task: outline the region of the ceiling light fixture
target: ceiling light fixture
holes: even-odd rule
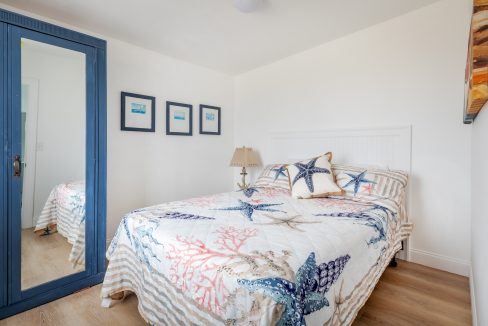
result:
[[[239,11],[247,13],[255,11],[261,6],[262,2],[262,0],[233,0],[234,7],[238,9]]]

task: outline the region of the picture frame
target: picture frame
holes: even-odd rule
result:
[[[121,92],[121,131],[155,132],[155,97],[126,92]]]
[[[166,135],[192,136],[193,123],[192,112],[193,107],[191,104],[187,104],[169,101],[166,101]]]
[[[464,104],[464,109],[463,118],[465,124],[471,124],[488,101],[488,66],[487,62],[488,56],[487,52],[488,46],[488,42],[485,35],[488,25],[486,18],[488,14],[488,8],[485,1],[479,0],[474,0],[471,18],[471,24],[470,28],[466,67],[465,71]]]
[[[199,126],[200,134],[213,135],[221,135],[221,108],[219,107],[201,104],[200,109]]]

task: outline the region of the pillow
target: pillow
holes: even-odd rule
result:
[[[270,165],[267,165],[264,169],[259,177],[254,184],[254,187],[267,187],[284,189],[288,190],[290,189],[289,184],[288,177],[288,173],[284,164],[274,164]]]
[[[377,168],[368,169],[360,167],[355,167],[333,164],[332,171],[335,176],[337,183],[344,191],[344,196],[350,198],[371,202],[372,201],[380,200],[395,204],[399,207],[403,204],[408,178],[407,172],[399,171],[375,169]]]
[[[298,162],[287,166],[290,187],[292,191],[292,197],[304,199],[318,197],[324,197],[332,195],[342,195],[343,191],[335,182],[331,167],[330,159],[333,157],[331,152],[311,159]]]

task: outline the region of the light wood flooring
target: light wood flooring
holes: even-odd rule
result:
[[[369,300],[360,312],[353,326],[378,325],[392,325],[396,326],[411,325],[440,325],[444,326],[453,325],[471,325],[471,317],[469,287],[469,283],[467,278],[407,262],[400,261],[397,268],[387,268]],[[100,308],[100,284],[56,301],[9,318],[0,322],[0,326],[31,325],[145,325],[137,310],[137,298],[133,295],[127,298],[123,303],[114,305],[111,309]]]
[[[21,280],[22,288],[25,289],[84,270],[84,266],[78,265],[75,269],[69,261],[69,257],[72,247],[65,238],[58,233],[54,233],[47,236],[39,236],[33,232],[33,228],[22,230],[21,237]]]
[[[398,260],[398,268],[387,268],[368,301],[358,315],[354,326],[379,325],[441,325],[445,326],[454,325],[472,325],[472,320],[469,285],[469,279],[458,275],[445,272],[416,264]]]

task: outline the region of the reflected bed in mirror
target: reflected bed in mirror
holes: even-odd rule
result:
[[[58,185],[52,190],[38,219],[34,229],[24,229],[22,233],[22,247],[31,249],[22,251],[22,286],[27,288],[80,271],[84,271],[85,255],[85,186],[84,181],[79,181]],[[48,264],[42,264],[47,261],[51,262]],[[66,263],[67,258],[71,264]]]
[[[85,181],[86,59],[83,53],[52,45],[23,38],[21,42],[21,73],[22,77],[21,100],[22,115],[21,128],[22,207],[21,260],[21,288],[26,289],[85,270]]]

